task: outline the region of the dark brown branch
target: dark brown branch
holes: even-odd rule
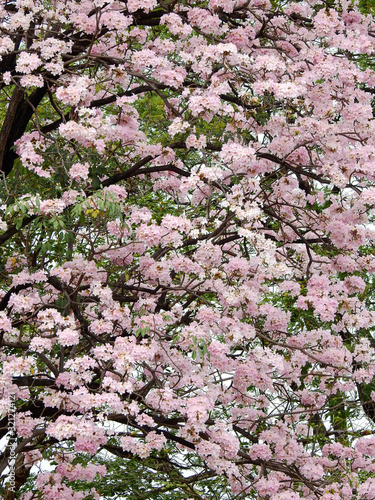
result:
[[[10,239],[12,237],[19,232],[19,230],[23,228],[29,224],[34,220],[35,220],[37,216],[33,215],[34,216],[25,217],[22,222],[21,226],[18,230],[15,225],[14,225],[9,228],[3,233],[0,236],[0,246]]]
[[[31,283],[27,283],[25,284],[21,284],[11,288],[4,296],[1,300],[0,303],[0,311],[3,311],[7,306],[9,302],[10,298],[10,297],[13,293],[16,294],[22,290],[28,288],[33,285]]]
[[[90,103],[89,108],[95,108],[104,106],[110,104],[114,103],[119,97],[136,95],[154,90],[148,85],[140,85],[140,86],[130,90],[113,95],[109,96],[105,98],[94,100]],[[48,133],[58,128],[60,124],[67,122],[71,118],[71,113],[69,112],[62,117],[58,119],[53,122],[42,127],[41,130],[44,133]],[[154,83],[161,89],[167,88],[167,85],[162,84]]]
[[[25,90],[17,86],[14,90],[12,96],[2,128],[0,132],[0,168],[6,176],[12,171],[14,161],[18,156],[14,149],[15,142],[23,135],[36,107],[37,107],[47,92],[45,84],[42,88],[38,88],[29,96],[25,99]]]

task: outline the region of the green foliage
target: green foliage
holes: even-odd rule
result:
[[[360,9],[362,13],[366,14],[375,15],[375,1],[373,0],[359,0],[359,2],[358,4]]]
[[[175,458],[173,462],[165,451],[157,457],[153,456],[143,459],[137,457],[125,459],[121,458],[112,458],[104,454],[89,460],[86,455],[81,454],[74,460],[74,464],[79,463],[85,466],[89,463],[106,466],[107,472],[103,478],[96,477],[91,483],[81,481],[67,482],[74,491],[87,491],[91,488],[95,488],[104,500],[180,500],[209,498],[213,500],[224,500],[228,498],[226,494],[226,479],[215,477],[209,472],[203,468],[202,464],[194,463],[193,457],[189,458],[191,462],[191,469],[187,469],[186,464],[178,463]],[[37,474],[32,474],[19,493],[32,490]]]

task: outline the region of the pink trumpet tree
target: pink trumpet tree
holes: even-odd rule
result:
[[[100,490],[75,488],[74,480],[90,482],[106,474],[97,457],[117,457],[142,463],[149,458],[185,478],[192,498],[212,498],[198,483],[202,477],[219,478],[227,485],[221,499],[260,498],[278,500],[375,498],[375,352],[373,295],[375,178],[375,122],[373,116],[375,28],[372,16],[363,12],[354,1],[186,0],[13,0],[0,3],[0,113],[1,227],[0,288],[0,436],[4,437],[0,461],[4,498],[40,499],[100,498]],[[16,464],[10,462],[9,431],[14,416]],[[25,487],[44,457],[50,465],[41,468],[32,489]],[[11,467],[15,471],[15,489],[8,480]],[[193,456],[195,474],[188,471]]]

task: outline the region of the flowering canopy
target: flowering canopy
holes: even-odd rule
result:
[[[375,202],[375,125],[372,102],[375,73],[370,63],[375,47],[375,24],[353,1],[187,0],[19,0],[3,2],[0,8],[1,101],[0,166],[2,172],[0,308],[1,358],[0,392],[1,436],[6,436],[11,398],[16,397],[16,484],[23,498],[100,498],[94,489],[78,490],[73,481],[91,482],[106,471],[95,459],[101,451],[129,460],[151,460],[180,477],[171,488],[176,498],[207,498],[209,484],[200,480],[218,477],[224,485],[222,498],[323,499],[375,499],[375,455],[374,314],[371,299],[375,233],[373,222]],[[32,464],[39,464],[43,457],[51,461],[48,470],[38,474],[32,493],[25,485]],[[1,454],[0,469],[6,479],[9,448]]]

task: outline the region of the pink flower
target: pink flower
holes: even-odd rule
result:
[[[314,463],[314,461],[308,461],[306,464],[301,467],[301,471],[302,473],[307,479],[312,480],[317,480],[321,479],[324,473],[324,470],[322,466],[318,464]]]
[[[79,334],[77,331],[70,328],[66,328],[66,329],[58,331],[58,340],[60,344],[60,345],[67,346],[77,345],[79,342]]]
[[[36,53],[21,52],[17,60],[16,71],[23,73],[30,73],[37,69],[41,66],[42,62]]]
[[[65,208],[65,203],[63,200],[57,199],[49,199],[51,200],[47,200],[40,202],[40,210],[43,215],[49,215],[62,213]]]
[[[143,10],[147,13],[151,10],[156,7],[158,1],[154,0],[128,0],[128,2],[127,7],[130,13],[134,12],[138,10]]]
[[[75,180],[80,180],[78,179],[86,180],[88,177],[89,169],[89,165],[87,162],[84,164],[80,163],[76,163],[71,166],[68,173],[69,177]]]
[[[254,460],[259,459],[266,461],[270,460],[272,457],[272,452],[268,445],[264,444],[253,444],[249,452],[249,456]]]

